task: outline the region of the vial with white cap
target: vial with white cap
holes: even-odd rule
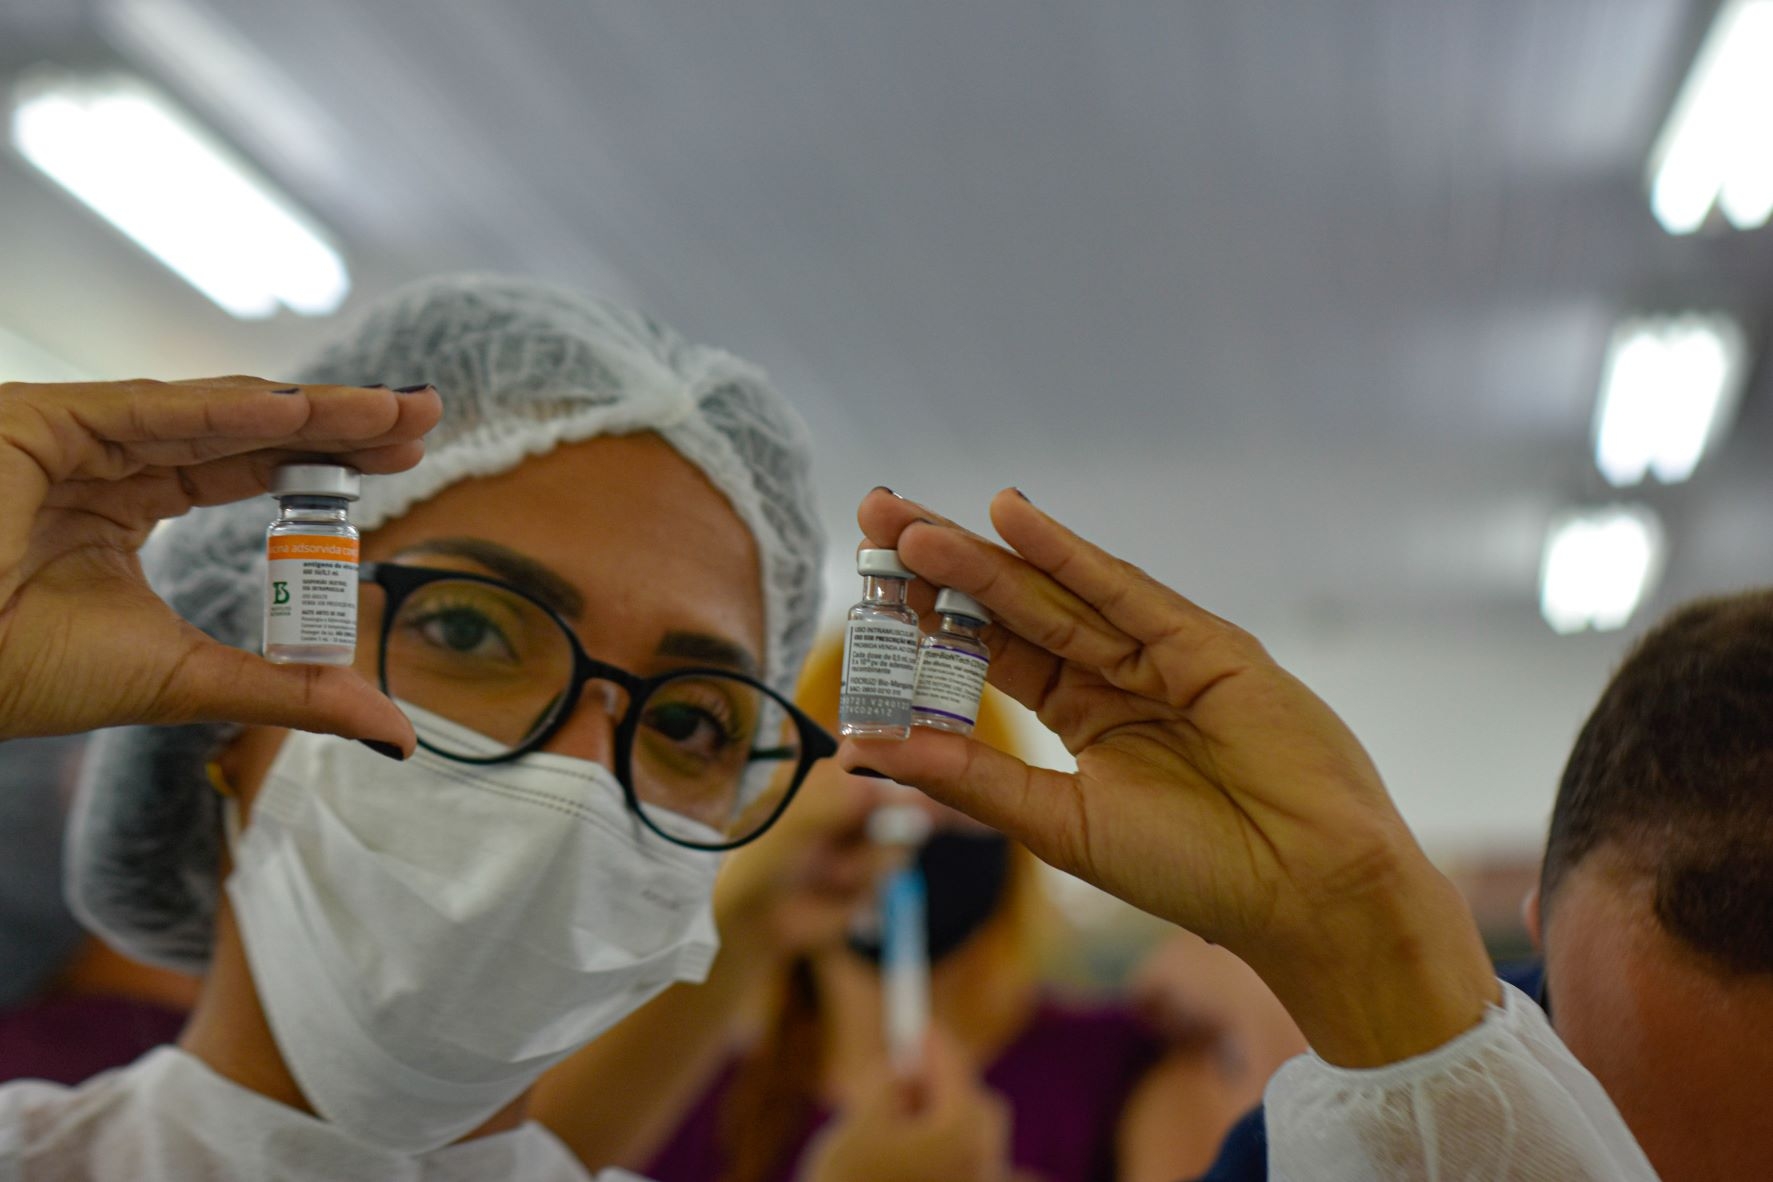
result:
[[[989,650],[979,635],[991,616],[974,598],[949,587],[937,593],[936,608],[941,617],[939,629],[921,641],[913,699],[914,725],[969,735],[975,724],[989,666]]]
[[[863,549],[857,554],[857,570],[864,578],[863,599],[848,611],[839,713],[839,733],[846,736],[905,739],[909,736],[912,718],[911,704],[918,656],[919,631],[917,614],[907,603],[907,584],[914,574],[902,565],[895,549]]]
[[[355,659],[360,532],[349,521],[349,505],[360,495],[360,474],[348,466],[319,462],[281,464],[273,473],[270,490],[281,510],[267,531],[267,577],[263,656],[276,663],[348,665]]]

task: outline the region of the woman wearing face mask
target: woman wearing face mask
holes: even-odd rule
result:
[[[843,1127],[891,1069],[884,1036],[879,938],[868,929],[878,878],[893,856],[867,840],[869,813],[887,797],[878,780],[852,777],[824,764],[811,775],[791,815],[766,838],[736,854],[724,871],[715,898],[726,947],[707,987],[673,990],[544,1082],[537,1111],[572,1144],[600,1147],[662,1182],[785,1182],[801,1176],[823,1129],[867,1138],[873,1161],[892,1161],[905,1152],[896,1138]],[[1060,1000],[1043,987],[1038,964],[1041,941],[1052,932],[1032,855],[1002,835],[919,796],[933,827],[917,858],[927,887],[932,1026],[944,1050],[1008,1110],[1010,1165],[1022,1176],[1056,1182],[1120,1179],[1170,1182],[1206,1168],[1227,1127],[1260,1095],[1260,1081],[1235,1080],[1224,1070],[1215,1030],[1169,1046],[1122,1004]],[[829,637],[814,648],[797,691],[797,702],[824,725],[834,726],[842,661],[841,638]],[[983,699],[974,738],[999,750],[1028,755],[993,690]],[[654,1075],[615,1106],[579,1102],[594,1078],[639,1078],[651,1057]],[[666,1038],[672,1053],[656,1057]]]
[[[916,734],[909,742],[850,741],[838,760],[915,786],[1022,841],[1040,857],[1232,951],[1258,968],[1316,1052],[1285,1067],[1268,1090],[1269,1171],[1274,1178],[1416,1178],[1428,1171],[1539,1180],[1655,1178],[1619,1112],[1523,996],[1496,981],[1469,913],[1417,846],[1356,738],[1248,634],[1083,539],[1009,489],[990,504],[1000,546],[879,489],[864,499],[857,518],[871,544],[893,548],[929,584],[966,590],[991,611],[992,683],[1033,710],[1078,756],[1075,774],[1042,770],[959,735]],[[248,961],[259,920],[218,912],[210,987],[223,1037],[195,1030],[186,1047],[71,1093],[31,1084],[0,1088],[0,1174],[9,1177],[583,1177],[554,1142],[533,1128],[423,1155],[346,1134],[337,1080],[365,1070],[395,1087],[363,1094],[398,1137],[470,1123],[505,1090],[521,1098],[534,1063],[511,1064],[509,1043],[569,1041],[578,1013],[536,1034],[536,1012],[553,1006],[548,941],[502,940],[542,982],[496,971],[471,947],[444,956],[373,908],[329,907],[310,870],[386,869],[333,882],[377,882],[373,896],[408,900],[399,918],[491,914],[516,895],[558,902],[554,867],[590,864],[510,850],[516,826],[459,805],[462,784],[489,785],[483,774],[364,777],[337,748],[296,760],[342,773],[310,780],[255,774],[278,759],[245,738],[215,782],[263,810],[240,862],[269,848],[278,871],[230,884],[234,901],[282,897],[292,943],[325,950],[302,972],[332,994],[308,1009],[348,1010],[357,1047],[328,1027],[300,1046],[302,1001],[260,1000]],[[234,720],[377,738],[377,749],[407,751],[414,724],[354,673],[281,670],[179,624],[148,589],[135,556],[154,520],[266,489],[268,463],[292,447],[353,456],[373,472],[406,470],[439,405],[433,396],[335,388],[284,391],[248,378],[184,384],[0,385],[0,736],[48,735],[95,726]],[[79,893],[120,938],[203,959],[218,858],[186,840],[216,829],[191,758],[228,745],[213,729],[137,750],[157,757],[90,795]],[[487,347],[462,376],[470,391],[529,363],[583,356],[552,333],[547,346],[502,348],[497,338],[532,322],[482,307],[401,336],[419,355],[474,338]],[[418,766],[495,765],[512,740],[451,723],[448,697],[410,708],[451,758]],[[553,479],[544,457],[523,467],[560,504],[649,515],[653,489]],[[630,831],[721,832],[704,818],[749,815],[732,804],[640,816],[661,798],[620,775]],[[999,1178],[980,1169],[891,1170],[852,1139],[820,1161],[861,1164],[855,1178]],[[583,739],[570,691],[521,724],[519,745]],[[402,1007],[439,986],[412,966],[450,959],[457,985],[434,1025],[413,1032]],[[581,979],[651,958],[644,953],[597,956],[619,923],[567,939]],[[459,1041],[461,1007],[495,993],[526,1017]],[[211,558],[257,551],[254,545],[175,549],[171,573],[199,581]],[[436,496],[473,528],[522,542],[535,521],[485,518]],[[657,608],[682,572],[674,561],[640,594],[615,597],[622,609]],[[641,679],[578,656],[573,667],[649,697],[664,675]],[[390,619],[422,579],[372,572]],[[937,1120],[903,1141],[974,1125],[946,1088]],[[486,793],[576,806],[572,792],[537,795],[527,774]],[[695,413],[617,420],[605,429],[669,433]],[[596,457],[690,493],[632,452]],[[414,627],[473,652],[484,630]],[[741,468],[759,469],[797,449],[760,441]],[[440,1079],[387,1052],[392,1044],[409,1060],[452,1062],[464,1079]],[[652,661],[683,650],[676,627],[653,640]],[[642,880],[643,902],[674,913],[672,894]],[[226,579],[186,603],[237,601]],[[522,421],[550,423],[567,399],[552,397]],[[552,589],[596,581],[572,549],[573,573]],[[709,735],[672,710],[668,736]],[[421,873],[453,844],[459,856],[443,875]],[[209,621],[218,634],[250,632],[225,612]],[[515,1101],[482,1122],[486,1133],[515,1119]],[[578,766],[533,759],[525,769],[569,775]],[[454,609],[421,614],[424,624],[460,623]],[[505,468],[473,485],[495,500]],[[465,439],[494,439],[470,413]],[[146,865],[135,889],[104,889]],[[598,647],[628,645],[592,623]],[[481,825],[477,841],[463,842],[461,816]],[[614,501],[578,506],[584,486]],[[352,846],[357,830],[392,838]]]
[[[304,374],[307,380],[438,386],[446,409],[418,469],[368,481],[352,516],[365,533],[357,671],[402,706],[421,747],[406,763],[392,747],[253,726],[112,730],[94,741],[72,823],[69,880],[76,910],[110,941],[153,963],[206,972],[204,991],[180,1044],[72,1091],[27,1083],[0,1089],[0,1175],[59,1178],[584,1178],[583,1167],[523,1113],[535,1077],[674,981],[700,978],[716,951],[709,900],[719,852],[765,829],[832,740],[771,688],[791,684],[816,613],[820,542],[808,503],[807,446],[799,419],[753,370],[627,311],[536,284],[472,277],[417,286],[391,299]],[[174,608],[214,638],[250,648],[258,641],[267,504],[261,499],[195,513],[168,526],[144,556],[152,582]]]

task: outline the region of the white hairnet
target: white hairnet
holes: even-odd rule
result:
[[[428,437],[425,461],[408,473],[367,479],[352,519],[367,532],[461,479],[499,473],[561,444],[603,435],[654,431],[705,474],[751,530],[760,556],[767,633],[765,677],[787,692],[814,634],[821,589],[822,540],[811,499],[809,439],[801,419],[757,370],[723,351],[690,344],[670,329],[622,307],[534,281],[467,275],[424,282],[393,295],[297,376],[307,383],[437,385],[446,407],[442,422]],[[81,918],[119,947],[153,963],[194,971],[207,962],[217,884],[217,805],[203,766],[234,733],[218,725],[177,728],[126,728],[101,734],[91,750],[69,837],[68,894]],[[263,608],[263,535],[275,506],[265,499],[194,512],[162,528],[142,555],[152,584],[185,618],[226,644],[257,648]]]

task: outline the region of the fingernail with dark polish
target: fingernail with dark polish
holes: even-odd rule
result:
[[[883,491],[894,497],[898,497],[897,493],[889,487],[884,485],[877,485],[870,491]]]
[[[270,390],[269,392],[273,394],[284,395],[293,395],[301,392],[299,387],[289,387]]]
[[[366,739],[359,741],[366,747],[380,755],[398,761],[404,761],[407,757],[401,748],[395,744]]]
[[[857,767],[849,770],[849,774],[868,778],[891,781],[891,777],[874,769],[865,767]]]
[[[1029,497],[1018,487],[1013,487],[1012,490],[1015,494],[1026,502],[1032,503]]]
[[[429,383],[420,384],[395,388],[395,392],[403,394],[410,394],[420,392],[434,388],[433,384]]]
[[[367,389],[388,389],[385,383],[374,383],[366,385],[360,388]]]

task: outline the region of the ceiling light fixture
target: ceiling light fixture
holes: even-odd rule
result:
[[[1591,628],[1600,632],[1624,627],[1660,576],[1663,558],[1663,532],[1657,517],[1644,506],[1617,505],[1601,509],[1573,512],[1552,524],[1542,554],[1540,599],[1542,616],[1555,631],[1565,635]]]
[[[12,143],[26,159],[228,312],[239,318],[268,318],[281,305],[308,316],[331,313],[344,299],[351,283],[343,260],[314,222],[195,120],[142,80],[126,75],[79,77],[56,73],[26,78],[15,93],[11,124]]]
[[[1739,231],[1759,228],[1773,216],[1773,64],[1773,0],[1727,0],[1720,9],[1649,158],[1650,200],[1654,216],[1670,234],[1688,234],[1702,228],[1715,206]]]
[[[1721,440],[1732,420],[1748,369],[1748,347],[1741,328],[1726,315],[1688,315],[1635,319],[1618,325],[1609,342],[1594,419],[1595,463],[1613,486],[1635,485],[1651,472],[1664,484],[1688,480],[1703,455]]]

